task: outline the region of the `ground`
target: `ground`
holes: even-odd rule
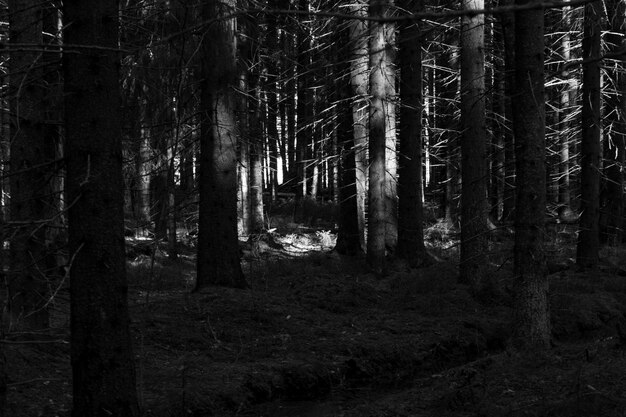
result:
[[[393,263],[387,276],[375,276],[367,270],[363,257],[341,257],[332,251],[335,235],[327,230],[300,229],[242,242],[243,268],[251,288],[242,290],[213,287],[193,294],[194,256],[192,241],[182,250],[179,261],[170,261],[154,243],[129,240],[128,264],[132,326],[140,402],[146,416],[388,417],[392,416],[626,416],[626,251],[621,248],[603,248],[601,269],[591,272],[578,271],[571,264],[572,242],[556,232],[546,240],[551,264],[550,297],[553,327],[553,349],[543,354],[520,353],[507,347],[510,330],[511,242],[506,231],[491,244],[491,274],[483,291],[471,295],[467,286],[457,284],[457,246],[452,229],[442,223],[428,229],[429,247],[438,262],[426,268],[413,270],[401,263]],[[67,291],[62,289],[55,300],[52,330],[41,334],[7,334],[5,344],[9,375],[8,416],[69,416],[71,393],[68,336]]]

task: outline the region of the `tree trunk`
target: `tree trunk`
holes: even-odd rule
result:
[[[393,89],[388,86],[389,81],[387,77],[391,69],[390,54],[388,49],[393,47],[393,24],[371,21],[370,26],[370,88],[369,153],[370,160],[369,171],[369,200],[368,223],[367,260],[371,268],[377,273],[382,273],[385,267],[387,225],[389,212],[387,200],[389,182],[386,170],[387,160],[387,134],[389,119],[387,112],[389,108],[386,103],[389,99],[388,95]],[[370,0],[369,11],[371,17],[388,17],[393,0]]]
[[[516,14],[510,12],[501,15],[501,23],[503,34],[504,47],[505,91],[505,120],[512,124],[513,117],[512,104],[514,95],[516,91],[515,82],[515,22]],[[515,188],[515,153],[514,138],[512,133],[513,129],[505,129],[504,146],[504,155],[505,159],[504,172],[505,183],[504,190],[503,219],[510,220],[514,218],[514,213],[516,193]],[[505,6],[514,4],[515,0],[503,0],[501,5]]]
[[[488,213],[487,194],[487,141],[485,103],[485,64],[484,49],[485,45],[484,22],[484,15],[479,14],[474,16],[464,16],[461,20],[460,42],[461,48],[461,142],[462,164],[461,170],[462,180],[461,203],[461,237],[460,280],[471,285],[473,290],[478,290],[481,284],[481,276],[486,263],[487,237],[487,217]],[[463,10],[479,10],[484,8],[484,0],[462,0]]]
[[[250,125],[250,195],[250,232],[254,234],[262,233],[265,229],[263,195],[263,171],[262,167],[263,149],[262,142],[263,130],[261,118],[261,93],[257,75],[251,78],[251,92],[249,96],[256,98],[249,101]]]
[[[196,292],[211,284],[241,288],[247,285],[241,268],[237,232],[237,176],[236,172],[237,158],[237,141],[234,110],[235,104],[232,91],[237,82],[237,74],[235,58],[236,45],[235,40],[235,18],[225,18],[234,11],[235,0],[222,1],[204,1],[202,10],[204,20],[217,22],[209,26],[202,48],[203,59],[202,64],[201,107],[202,116],[201,127],[201,178],[199,190],[200,198]]]
[[[426,255],[423,232],[422,177],[422,111],[423,107],[422,96],[422,77],[421,34],[420,27],[414,23],[405,23],[400,26],[399,35],[399,45],[402,52],[400,56],[400,98],[401,102],[400,125],[399,179],[398,190],[398,238],[397,255],[408,262],[412,266],[418,266],[424,263]],[[412,12],[419,12],[423,10],[424,4],[423,0],[415,1],[405,0],[403,6]]]
[[[515,211],[515,224],[514,269],[516,277],[514,285],[514,342],[517,346],[542,349],[550,346],[550,328],[548,304],[548,285],[545,266],[545,252],[543,247],[544,221],[546,206],[545,145],[544,72],[544,21],[543,10],[518,11],[515,18],[516,24],[515,34],[516,90],[513,102],[513,125],[515,140],[516,178],[517,195]],[[528,0],[516,0],[516,5],[528,4]],[[540,3],[542,0],[531,0],[530,3]]]
[[[610,85],[606,94],[604,122],[607,127],[604,131],[605,143],[604,151],[606,163],[604,172],[606,177],[604,184],[601,200],[604,204],[603,209],[603,216],[602,241],[618,246],[623,240],[624,212],[624,175],[622,171],[625,163],[626,129],[626,80],[624,61],[624,53],[620,58],[606,63],[608,78]],[[606,38],[606,42],[611,52],[623,51],[623,42],[626,37],[626,2],[622,0],[611,0],[607,5],[608,21],[610,25]]]
[[[600,24],[602,5],[598,0],[585,5],[583,45],[583,59],[593,60],[583,64],[582,109],[581,171],[581,208],[580,226],[577,249],[577,265],[584,267],[596,267],[599,260],[599,198],[600,176],[600,116],[601,106],[600,75],[601,29]]]
[[[9,91],[11,147],[10,152],[10,219],[18,229],[12,232],[10,251],[11,271],[8,277],[9,306],[12,326],[28,329],[47,329],[49,319],[46,305],[49,286],[46,261],[48,247],[47,230],[53,214],[54,201],[50,172],[54,170],[55,143],[46,133],[43,103],[46,92],[43,77],[41,53],[18,48],[10,52],[9,69]],[[34,0],[13,1],[9,2],[10,43],[31,44],[37,45],[42,43],[42,3]]]
[[[570,167],[569,136],[568,132],[571,126],[570,115],[572,111],[572,106],[575,105],[575,95],[576,85],[572,86],[569,80],[571,76],[568,70],[564,75],[568,80],[561,91],[560,104],[560,133],[559,137],[560,141],[559,157],[560,155],[558,182],[559,187],[558,200],[559,205],[569,208],[571,203],[570,188]],[[571,57],[571,41],[569,33],[569,29],[571,24],[571,10],[568,6],[562,9],[562,20],[564,25],[565,31],[561,41],[562,55],[564,62],[568,62]]]
[[[63,61],[65,88],[65,123],[69,241],[69,252],[72,260],[70,273],[71,325],[71,358],[73,374],[73,417],[94,417],[113,415],[122,417],[139,415],[137,400],[135,372],[130,333],[125,265],[121,125],[119,81],[118,24],[118,5],[116,1],[88,0],[64,0],[65,45],[80,45],[75,51],[66,46]]]
[[[365,214],[368,185],[368,157],[367,153],[369,132],[368,127],[368,113],[367,104],[369,84],[369,57],[368,34],[368,25],[367,21],[356,19],[350,22],[351,68],[351,82],[354,99],[352,103],[353,127],[355,154],[357,214],[361,247],[365,249],[365,239],[366,221]],[[366,0],[356,0],[352,6],[352,13],[358,16],[367,16],[368,9]]]
[[[138,201],[139,205],[138,211],[139,215],[139,224],[142,236],[147,236],[151,225],[151,182],[153,159],[151,153],[151,130],[148,118],[149,110],[148,111],[147,87],[143,87],[143,96],[139,101],[140,121],[140,145],[137,164],[139,169],[137,169],[139,180],[139,197]]]
[[[335,249],[339,254],[356,255],[362,250],[357,212],[357,192],[355,162],[354,134],[352,129],[353,123],[353,107],[350,101],[352,94],[351,87],[350,64],[342,60],[345,45],[349,45],[349,27],[341,31],[340,41],[342,45],[335,50],[335,59],[340,62],[337,66],[339,74],[346,74],[335,82],[336,95],[332,97],[339,103],[337,107],[337,124],[335,141],[339,142],[340,151],[339,156],[338,182],[339,196],[338,201],[339,205],[338,232]]]

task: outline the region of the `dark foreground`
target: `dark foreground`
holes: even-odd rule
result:
[[[128,264],[139,396],[145,416],[265,416],[270,417],[453,416],[626,416],[626,250],[611,248],[603,251],[603,268],[592,273],[563,267],[550,277],[554,348],[545,355],[521,354],[508,349],[511,274],[505,253],[509,253],[508,242],[494,243],[494,270],[484,291],[472,297],[466,287],[456,283],[455,248],[438,252],[441,262],[422,270],[410,270],[401,264],[393,265],[389,274],[381,279],[367,272],[362,258],[342,258],[330,251],[333,237],[324,232],[277,237],[284,249],[273,248],[260,241],[244,246],[244,270],[252,288],[245,290],[214,288],[191,295],[194,264],[191,250],[176,263],[168,261],[158,250],[154,256],[131,253]],[[69,416],[71,397],[68,336],[67,292],[62,292],[55,301],[54,329],[42,334],[8,334],[6,347],[9,377],[8,416]],[[568,250],[556,250],[550,257],[567,266]]]

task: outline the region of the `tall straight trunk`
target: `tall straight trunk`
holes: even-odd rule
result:
[[[248,107],[249,97],[248,68],[241,66],[239,73],[239,90],[247,94],[239,94],[237,113],[238,111],[238,122],[242,136],[239,147],[239,157],[237,181],[238,185],[238,234],[245,236],[250,234],[251,203],[250,197],[250,121]],[[249,59],[250,55],[248,48],[241,52],[241,55]]]
[[[485,50],[484,15],[480,15],[461,17],[460,43],[461,47],[461,145],[462,163],[461,170],[462,180],[461,203],[461,239],[460,280],[471,285],[476,291],[481,284],[481,276],[486,263],[488,206],[487,201],[487,142],[485,90]],[[462,0],[463,10],[479,10],[484,8],[484,0]]]
[[[423,107],[421,37],[420,27],[414,23],[405,23],[400,26],[399,33],[399,45],[402,52],[400,56],[400,97],[401,103],[400,124],[398,204],[398,237],[397,256],[409,262],[413,266],[418,266],[425,261],[425,251],[423,230],[422,179],[422,111]],[[412,12],[419,12],[423,10],[424,4],[423,0],[415,1],[405,0],[401,5]]]
[[[94,417],[108,415],[135,417],[139,415],[134,362],[129,325],[125,263],[121,125],[119,80],[118,25],[118,2],[111,0],[64,0],[65,44],[80,46],[73,50],[66,45],[63,60],[65,87],[65,125],[69,238],[69,252],[72,259],[70,274],[71,357],[73,380],[73,417]]]
[[[513,119],[512,102],[516,90],[515,83],[515,21],[516,15],[511,12],[501,14],[501,26],[503,34],[504,50],[505,114],[505,120],[511,124]],[[503,219],[510,220],[514,219],[515,197],[515,153],[513,129],[505,129],[504,146],[504,155],[505,159],[504,172],[505,180],[504,189]],[[505,6],[514,4],[516,0],[503,0],[501,5]]]
[[[387,95],[393,90],[388,85],[389,81],[387,77],[392,66],[390,61],[391,55],[388,50],[393,47],[393,24],[373,21],[370,24],[370,97],[369,142],[369,194],[367,260],[371,268],[378,273],[382,273],[385,267],[387,225],[389,212],[387,201],[388,186],[389,182],[386,170],[387,162],[387,133],[389,120],[387,101],[391,98]],[[369,7],[370,17],[389,17],[392,0],[370,0]]]
[[[550,326],[548,304],[548,283],[546,275],[546,262],[543,244],[546,202],[545,146],[544,69],[544,24],[543,9],[530,11],[517,11],[515,18],[515,58],[516,66],[515,77],[516,93],[513,98],[513,127],[515,138],[516,182],[517,193],[515,215],[514,271],[516,276],[514,286],[514,342],[517,346],[542,349],[550,346]],[[528,0],[516,0],[516,5],[528,4]],[[530,0],[531,3],[540,3],[542,0]]]
[[[582,109],[581,171],[581,209],[580,226],[577,249],[577,265],[584,267],[593,267],[597,265],[599,260],[599,199],[600,177],[600,118],[601,106],[600,73],[601,31],[600,25],[602,4],[597,0],[585,5],[583,45],[583,58],[592,60],[583,64]]]
[[[367,100],[369,96],[369,60],[368,21],[356,19],[350,22],[350,45],[351,79],[352,93],[354,97],[352,104],[353,126],[355,153],[356,196],[357,200],[357,217],[359,229],[359,236],[362,248],[365,248],[365,238],[366,222],[365,213],[368,190],[368,158],[367,154],[369,133]],[[367,0],[355,0],[351,7],[351,12],[357,16],[367,16],[368,12]]]
[[[237,82],[235,28],[235,18],[226,18],[235,9],[235,0],[222,0],[220,1],[205,1],[202,8],[203,18],[207,21],[216,21],[208,29],[202,45],[201,124],[201,179],[199,189],[200,198],[196,291],[210,285],[218,285],[242,288],[247,285],[241,268],[237,232],[237,140],[235,122],[235,102],[232,91]]]
[[[41,53],[18,48],[10,52],[9,69],[9,81],[10,131],[11,138],[10,151],[10,218],[17,228],[12,234],[10,249],[10,272],[8,276],[8,293],[11,326],[29,329],[47,329],[49,318],[46,306],[49,283],[47,274],[48,270],[46,263],[47,251],[50,244],[47,240],[47,230],[50,224],[41,222],[53,217],[54,200],[52,196],[52,185],[49,174],[54,168],[55,144],[46,133],[43,103],[46,92],[43,78]],[[42,2],[31,0],[13,1],[9,2],[10,44],[42,44]]]
[[[623,61],[626,54],[622,54],[621,59],[607,64],[610,82],[613,84],[608,88],[609,92],[606,96],[604,121],[606,125],[604,155],[607,162],[604,170],[606,178],[603,193],[605,197],[600,199],[604,204],[604,218],[602,236],[605,242],[617,245],[621,243],[624,235],[623,231],[624,223],[624,194],[623,190],[624,180],[623,168],[625,163],[626,141],[626,69]],[[626,36],[626,2],[622,0],[611,0],[607,5],[608,21],[610,25],[606,40],[611,52],[623,51],[622,45]]]
[[[297,65],[298,69],[297,82],[297,105],[296,154],[295,165],[296,177],[294,183],[295,188],[296,212],[294,216],[296,221],[300,220],[300,208],[302,201],[307,195],[307,171],[306,167],[307,155],[307,147],[312,136],[311,121],[312,96],[310,89],[310,75],[308,72],[311,63],[310,52],[311,41],[309,32],[305,27],[301,27],[298,32],[297,57]],[[308,0],[298,0],[298,9],[302,11],[307,11],[309,6]]]
[[[386,149],[385,164],[385,215],[386,219],[385,232],[385,247],[391,253],[395,252],[398,240],[398,178],[397,140],[396,117],[396,55],[395,51],[396,45],[396,29],[395,24],[387,24],[385,28],[385,39],[384,60],[381,64],[381,69],[384,73],[386,90],[383,105],[385,117],[385,145]],[[390,0],[388,5],[393,6],[395,0]]]
[[[558,182],[559,189],[558,194],[558,204],[569,208],[571,203],[570,188],[570,170],[569,131],[571,127],[570,116],[572,111],[572,107],[575,103],[575,93],[576,85],[572,86],[569,80],[570,76],[569,71],[564,74],[568,79],[561,92],[560,101],[560,116],[559,155],[560,159],[559,163]],[[562,20],[565,30],[564,34],[561,41],[561,52],[564,62],[571,60],[571,38],[569,32],[571,21],[571,10],[568,6],[562,9]]]
[[[250,99],[248,104],[250,117],[250,171],[250,232],[254,234],[263,232],[265,230],[263,196],[263,171],[262,167],[263,149],[262,139],[263,135],[263,131],[261,115],[261,94],[258,76],[251,76],[250,94],[248,95]]]
[[[271,201],[275,201],[278,183],[277,181],[278,167],[278,105],[278,67],[277,63],[278,59],[278,35],[277,17],[272,14],[267,14],[267,30],[265,40],[268,57],[266,65],[267,70],[265,80],[267,100],[267,135],[266,139],[268,144],[269,156],[269,181],[268,188],[270,195]]]
[[[148,110],[147,87],[143,87],[143,97],[139,100],[140,126],[140,145],[137,164],[138,166],[137,171],[139,187],[138,209],[139,219],[139,225],[142,231],[141,234],[147,237],[147,231],[150,227],[151,221],[151,185],[152,167],[153,161],[151,153],[151,130],[148,118],[149,110]]]
[[[336,107],[337,125],[335,130],[336,134],[334,140],[338,144],[339,156],[337,178],[339,213],[338,223],[339,227],[335,249],[339,254],[354,255],[362,251],[357,211],[357,193],[355,159],[355,140],[353,130],[353,107],[350,101],[352,94],[350,64],[343,59],[345,48],[349,47],[350,27],[341,29],[340,36],[341,46],[337,46],[334,52],[339,74],[346,74],[335,82],[336,95],[332,96],[340,104]]]

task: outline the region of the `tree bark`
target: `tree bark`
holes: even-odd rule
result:
[[[367,260],[371,268],[377,273],[382,273],[385,267],[386,245],[387,241],[389,205],[388,201],[389,179],[386,168],[388,160],[387,147],[387,133],[390,120],[388,113],[389,109],[387,102],[393,89],[389,84],[388,76],[391,70],[391,55],[388,50],[393,47],[393,24],[373,21],[370,24],[370,86],[369,155],[370,159],[369,172],[369,198]],[[389,17],[390,9],[393,0],[370,0],[369,7],[369,13],[371,17]]]
[[[580,228],[578,236],[577,255],[577,264],[582,267],[596,267],[599,261],[599,204],[600,172],[600,136],[601,132],[600,119],[601,106],[600,73],[601,35],[600,21],[602,4],[598,0],[585,5],[583,45],[583,59],[593,60],[583,64],[582,109],[581,171],[581,207]]]
[[[110,0],[64,0],[65,41],[66,45],[81,45],[75,51],[66,47],[63,57],[65,88],[65,125],[68,211],[69,229],[71,318],[71,357],[73,376],[73,417],[82,417],[113,415],[122,417],[139,415],[137,400],[134,362],[129,327],[125,265],[121,125],[119,80],[118,25],[118,2]]]
[[[365,213],[368,190],[368,143],[369,139],[368,110],[367,104],[369,85],[369,59],[368,26],[367,21],[356,19],[350,22],[351,68],[351,79],[352,91],[354,98],[352,103],[353,127],[355,154],[357,214],[361,247],[365,249],[365,240],[366,222]],[[350,11],[357,16],[367,16],[368,9],[366,0],[355,0]]]
[[[471,285],[473,290],[478,290],[486,263],[488,206],[487,201],[487,147],[485,83],[485,50],[484,15],[461,17],[460,43],[461,47],[461,143],[462,163],[461,170],[462,180],[461,203],[461,238],[460,281]],[[484,8],[484,0],[462,0],[463,10],[479,10]]]
[[[515,273],[514,294],[514,344],[520,347],[541,349],[549,347],[550,339],[550,326],[548,304],[548,283],[546,275],[545,254],[543,246],[544,224],[546,205],[545,144],[544,69],[544,22],[543,9],[534,11],[520,11],[516,13],[515,44],[515,58],[516,66],[515,77],[516,93],[513,99],[513,125],[515,141],[516,177],[517,196],[515,210],[515,220],[514,269]],[[528,0],[516,0],[516,5],[528,4]],[[542,0],[530,0],[531,3],[538,3]]]
[[[424,263],[426,255],[423,232],[422,155],[422,111],[423,107],[422,78],[421,31],[417,23],[405,23],[400,26],[399,34],[400,58],[400,98],[401,102],[400,125],[398,203],[398,237],[397,256],[405,260],[412,266],[419,266]],[[417,1],[404,1],[402,6],[413,13],[422,11],[424,6],[423,0]]]
[[[604,132],[605,143],[604,152],[606,163],[604,171],[606,177],[601,198],[603,205],[602,240],[607,243],[617,245],[621,243],[624,235],[623,231],[624,221],[624,179],[623,168],[625,163],[626,141],[626,77],[625,73],[626,69],[623,62],[626,54],[617,59],[606,63],[609,84],[606,95],[604,120],[606,128]],[[611,52],[616,52],[623,49],[623,42],[626,37],[626,2],[622,0],[611,0],[607,5],[606,9],[608,14],[609,30],[606,36],[606,42]]]
[[[505,120],[511,123],[513,119],[512,104],[512,99],[516,91],[515,82],[515,13],[511,12],[501,15],[501,25],[503,33],[504,48],[505,94]],[[504,187],[503,219],[510,220],[514,218],[515,198],[515,153],[514,138],[512,132],[513,129],[505,129],[504,146],[504,156],[505,160],[504,169],[504,176],[505,180]],[[503,0],[501,5],[505,6],[514,4],[515,0]]]
[[[237,83],[235,29],[235,18],[225,18],[234,11],[235,0],[223,0],[221,1],[205,1],[202,8],[203,18],[207,21],[216,21],[209,26],[202,45],[203,60],[202,65],[201,106],[202,117],[201,126],[201,179],[199,189],[200,198],[196,292],[209,285],[217,285],[241,288],[246,287],[246,282],[241,268],[237,232],[237,176],[236,172],[237,158],[237,140],[235,124],[233,88]]]
[[[46,306],[49,283],[48,270],[46,263],[47,251],[51,243],[47,238],[48,221],[53,215],[54,200],[50,172],[54,170],[55,148],[56,144],[46,133],[43,102],[46,92],[42,69],[43,61],[41,53],[17,49],[10,52],[9,69],[9,84],[10,128],[11,141],[10,148],[10,217],[18,229],[13,232],[10,248],[11,271],[8,277],[9,306],[11,326],[27,329],[47,329],[49,318]],[[10,43],[38,45],[42,43],[42,2],[32,0],[20,1],[11,0],[9,4]]]

